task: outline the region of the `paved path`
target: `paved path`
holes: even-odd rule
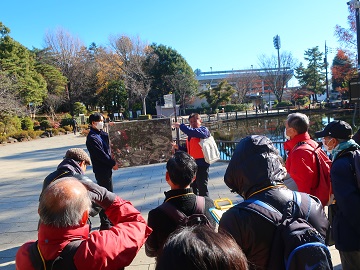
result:
[[[38,197],[42,186],[42,182],[46,175],[54,170],[63,157],[68,148],[77,147],[85,149],[85,137],[70,134],[49,138],[45,138],[31,141],[0,146],[0,269],[6,270],[15,269],[14,260],[16,252],[23,243],[29,240],[37,238],[37,227],[38,217],[37,213]],[[146,219],[149,211],[162,203],[164,196],[163,192],[168,189],[165,179],[165,163],[160,164],[120,169],[113,174],[114,192],[126,200],[130,200]],[[214,199],[228,197],[235,203],[239,201],[240,197],[231,193],[224,183],[222,178],[228,163],[218,162],[210,166],[210,182],[209,186],[210,196]],[[143,247],[127,270],[154,270],[154,259],[146,257]],[[332,247],[333,262],[336,270],[341,270],[338,252]],[[95,181],[91,166],[90,166],[85,174]],[[99,217],[91,219],[94,227],[99,226]]]

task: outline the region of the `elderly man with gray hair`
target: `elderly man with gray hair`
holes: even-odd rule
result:
[[[40,218],[40,224],[38,232],[38,240],[28,242],[21,246],[16,255],[16,269],[20,270],[24,269],[28,270],[45,268],[46,269],[109,269],[122,269],[130,264],[151,232],[140,212],[128,201],[124,200],[106,189],[90,181],[79,182],[75,177],[66,177],[51,183],[43,192],[41,196],[38,211]],[[86,222],[89,215],[91,201],[95,202],[102,207],[109,218],[114,225],[110,230],[90,232],[89,226]],[[70,250],[66,247],[73,246]],[[77,241],[75,245],[71,243]]]
[[[284,134],[287,141],[285,141],[284,146],[285,151],[287,151],[286,168],[291,177],[295,182],[299,191],[318,196],[324,207],[329,203],[329,191],[320,192],[322,196],[320,196],[314,192],[319,185],[319,167],[316,155],[315,150],[321,151],[321,156],[329,163],[331,162],[323,150],[317,148],[321,147],[318,143],[312,140],[308,132],[309,126],[309,119],[305,114],[299,113],[293,113],[288,115],[285,125],[285,129]]]

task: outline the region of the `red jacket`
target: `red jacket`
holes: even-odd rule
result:
[[[101,269],[121,269],[130,264],[145,241],[151,232],[151,228],[147,226],[145,221],[138,210],[133,207],[131,203],[120,198],[117,196],[113,203],[105,212],[112,223],[115,224],[110,230],[94,231],[89,234],[89,224],[81,227],[61,228],[55,228],[41,224],[38,233],[38,241],[40,250],[45,260],[53,260],[59,255],[64,247],[73,239],[85,239],[78,248],[74,256],[74,264],[78,270]],[[16,269],[21,270],[32,270],[34,268],[29,257],[28,248],[35,241],[30,241],[21,246],[16,255]]]
[[[311,189],[316,187],[318,183],[318,171],[316,158],[313,152],[314,148],[318,147],[318,143],[311,139],[309,134],[307,133],[296,135],[293,139],[289,140],[284,143],[284,148],[288,154],[286,162],[286,168],[291,177],[296,183],[298,187],[298,191],[307,193],[311,195]],[[307,143],[299,145],[297,144],[303,141]]]

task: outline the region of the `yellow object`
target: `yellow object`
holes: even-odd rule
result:
[[[218,199],[214,201],[214,203],[215,207],[209,209],[210,212],[216,221],[218,224],[223,214],[224,213],[230,208],[234,206],[231,200],[227,198],[221,198],[223,199]],[[224,206],[224,203],[228,203],[226,204]]]

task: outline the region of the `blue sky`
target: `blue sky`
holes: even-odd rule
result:
[[[273,38],[277,33],[281,39],[281,50],[290,51],[299,62],[303,61],[304,51],[317,45],[323,52],[326,39],[328,47],[337,48],[339,45],[334,35],[335,24],[347,27],[347,1],[321,0],[288,1],[282,0],[265,1],[225,0],[221,1],[205,0],[160,1],[136,0],[110,0],[106,1],[80,0],[46,0],[24,1],[14,0],[12,1],[2,1],[0,21],[12,30],[10,35],[17,41],[29,48],[42,48],[44,37],[47,31],[53,31],[60,26],[74,36],[78,36],[87,46],[94,42],[99,45],[107,45],[109,36],[121,34],[132,36],[138,36],[149,43],[163,44],[177,50],[187,61],[193,69],[199,68],[203,71],[218,70],[244,69],[258,66],[260,55],[264,54],[269,56],[278,54],[273,45]],[[329,54],[328,59],[331,64],[334,54]]]

